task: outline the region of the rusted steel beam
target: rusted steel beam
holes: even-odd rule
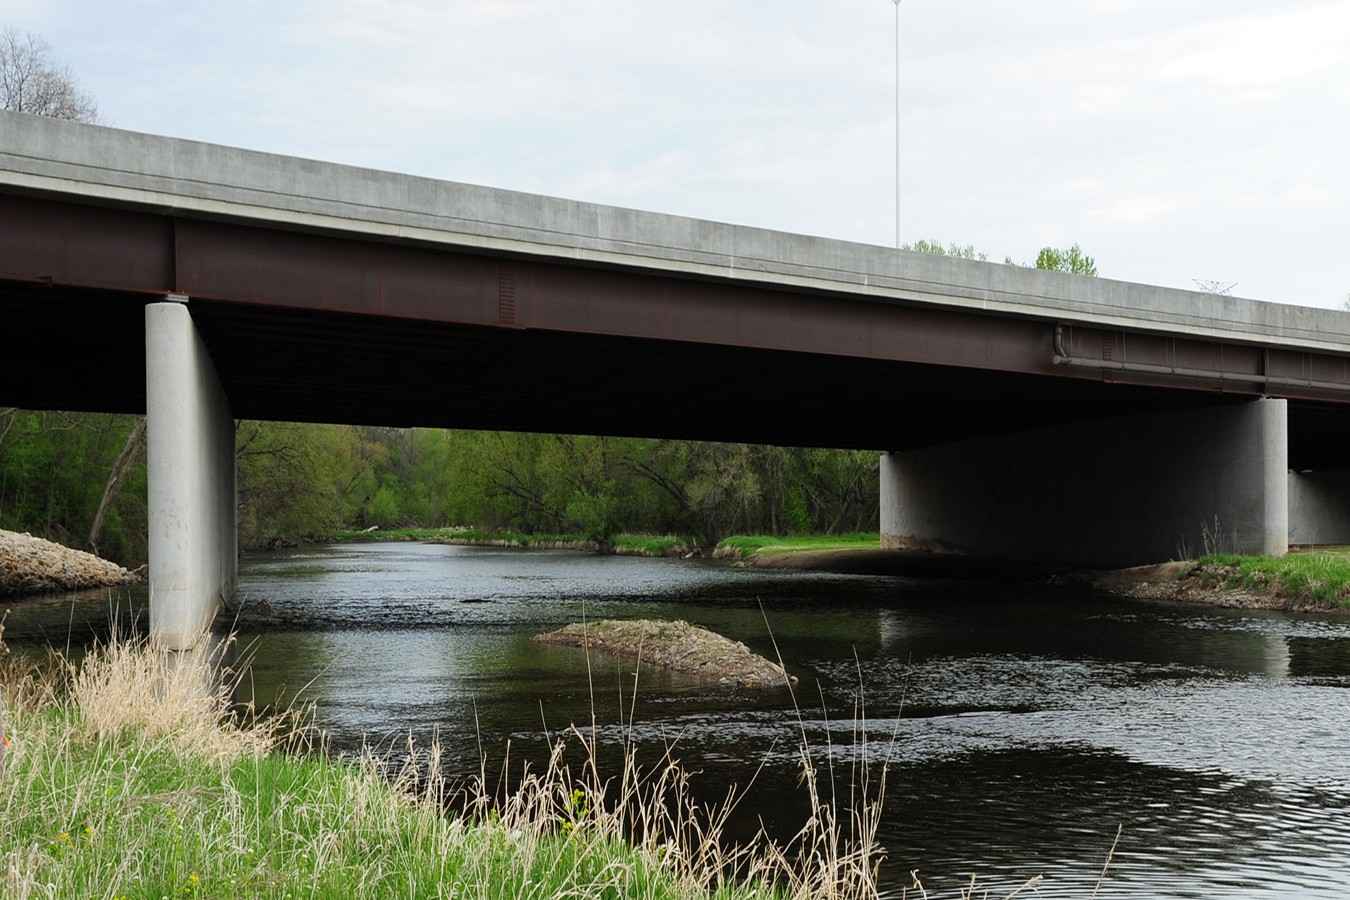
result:
[[[1128,333],[1081,326],[1059,325],[1055,327],[1055,364],[1062,368],[1098,372],[1103,380],[1123,383],[1169,385],[1221,392],[1350,403],[1350,358],[1306,351],[1235,344],[1137,332]]]
[[[348,313],[463,324],[497,325],[500,317],[500,265],[496,258],[391,244],[194,220],[180,220],[176,227],[177,288],[188,296],[285,308]]]
[[[1057,322],[768,289],[734,283],[475,255],[326,236],[272,231],[218,223],[180,222],[177,231],[178,286],[189,295],[296,309],[377,315],[414,320],[728,346],[988,370],[1212,392],[1350,401],[1350,361],[1329,355],[1227,343],[1197,338],[1066,325],[1058,333],[1063,346],[1055,348]]]
[[[768,289],[739,284],[534,261],[158,215],[15,196],[0,196],[0,279],[154,295],[175,291],[217,301],[479,326],[542,329],[571,333],[710,344],[1220,392],[1350,401],[1350,360],[1331,355],[1065,324],[1055,347],[1055,322]]]
[[[989,369],[1054,374],[1050,331],[1042,322],[764,289],[736,284],[501,258],[188,220],[177,224],[177,289],[192,297],[313,311],[351,313],[452,324],[520,328]]]
[[[172,220],[164,216],[0,194],[0,279],[22,282],[162,295],[173,290],[173,261]]]
[[[0,199],[0,316],[32,341],[0,357],[0,403],[130,410],[143,405],[142,303],[171,290],[184,293],[239,416],[296,420],[564,431],[895,449],[1091,418],[1238,401],[1265,393],[1308,402],[1290,411],[1291,433],[1301,435],[1290,463],[1323,465],[1326,438],[1341,427],[1350,397],[1350,362],[1337,356],[965,310],[758,287],[741,283],[428,247],[8,197]],[[793,400],[728,411],[709,407],[728,384],[765,382]],[[54,371],[33,380],[56,346],[78,349]],[[651,384],[678,386],[653,405]]]

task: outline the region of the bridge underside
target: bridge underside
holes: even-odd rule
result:
[[[667,437],[902,451],[990,434],[1021,432],[1087,420],[1245,402],[1250,394],[1188,391],[1111,382],[715,345],[379,318],[343,313],[277,309],[193,299],[188,304],[238,418],[272,420]],[[6,385],[3,403],[31,408],[141,413],[145,411],[144,297],[90,290],[46,288],[0,283],[0,312],[12,333],[26,336],[8,347],[0,366]],[[1343,407],[1303,400],[1289,405],[1290,465],[1297,470],[1348,466]]]
[[[1175,554],[1175,532],[1218,516],[1244,533],[1242,549],[1281,553],[1290,535],[1339,535],[1350,515],[1346,476],[1334,474],[1287,483],[1288,471],[1349,469],[1350,359],[1331,352],[1220,341],[935,305],[701,277],[264,227],[0,195],[0,315],[11,338],[0,358],[0,405],[150,413],[151,483],[171,482],[184,459],[215,458],[162,502],[152,552],[151,622],[183,622],[162,639],[184,647],[234,581],[233,566],[195,545],[171,560],[182,520],[196,533],[220,517],[231,418],[602,434],[871,449],[887,453],[882,531],[896,541],[1072,563],[1144,562]],[[182,569],[201,582],[169,615],[155,615],[168,575]],[[175,380],[164,347],[187,342],[194,362]],[[173,306],[171,326],[147,343],[147,310]],[[1163,547],[1155,515],[1182,486],[1191,498],[1168,511]],[[1101,503],[1144,510],[1130,518],[1098,516]],[[1024,542],[1027,535],[1045,535],[1056,547]]]
[[[0,404],[136,412],[145,408],[143,307],[170,294],[187,295],[192,316],[238,418],[671,437],[892,451],[1102,418],[1219,405],[1270,395],[1289,399],[1290,463],[1294,468],[1341,468],[1348,464],[1340,439],[1350,412],[1350,359],[1324,353],[1265,348],[945,308],[627,269],[216,221],[0,194],[0,312],[10,333],[25,336],[0,354]]]

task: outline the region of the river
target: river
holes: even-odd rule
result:
[[[1350,888],[1350,618],[1144,603],[1060,590],[747,569],[721,563],[399,543],[310,548],[249,556],[242,567],[237,628],[253,663],[244,687],[261,706],[306,698],[339,749],[440,737],[452,775],[477,772],[480,758],[543,759],[549,739],[568,725],[597,723],[603,753],[616,760],[624,723],[648,761],[669,743],[709,796],[754,781],[731,830],[762,820],[780,838],[789,837],[804,820],[804,793],[796,786],[801,736],[841,773],[862,754],[889,772],[879,839],[888,852],[882,875],[896,897],[916,869],[929,896],[955,896],[974,874],[990,896],[1002,896],[1032,876],[1044,875],[1040,897],[1089,897],[1120,834],[1098,897],[1343,898]],[[529,636],[584,618],[679,618],[709,627],[773,658],[776,647],[799,682],[794,697],[785,689],[734,692],[667,675],[643,674],[634,693],[630,667],[570,650],[533,645]],[[144,591],[14,603],[5,635],[13,643],[81,641],[91,631],[105,631],[110,607],[144,605]],[[856,710],[861,697],[867,741],[859,741]]]

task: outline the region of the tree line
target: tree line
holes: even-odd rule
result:
[[[876,530],[879,505],[878,456],[875,452],[593,436],[385,428],[242,421],[237,424],[238,508],[241,547],[259,547],[278,541],[321,539],[339,530],[462,525],[535,534],[577,534],[605,546],[617,533],[674,534],[705,547],[732,533],[825,533]],[[0,408],[0,530],[24,531],[134,566],[145,562],[147,524],[144,418],[137,416],[29,411]]]

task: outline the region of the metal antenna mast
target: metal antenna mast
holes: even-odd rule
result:
[[[892,0],[895,7],[895,164],[895,190],[896,196],[895,219],[895,245],[898,250],[901,246],[900,223],[900,117],[900,31],[899,8],[901,0]]]

